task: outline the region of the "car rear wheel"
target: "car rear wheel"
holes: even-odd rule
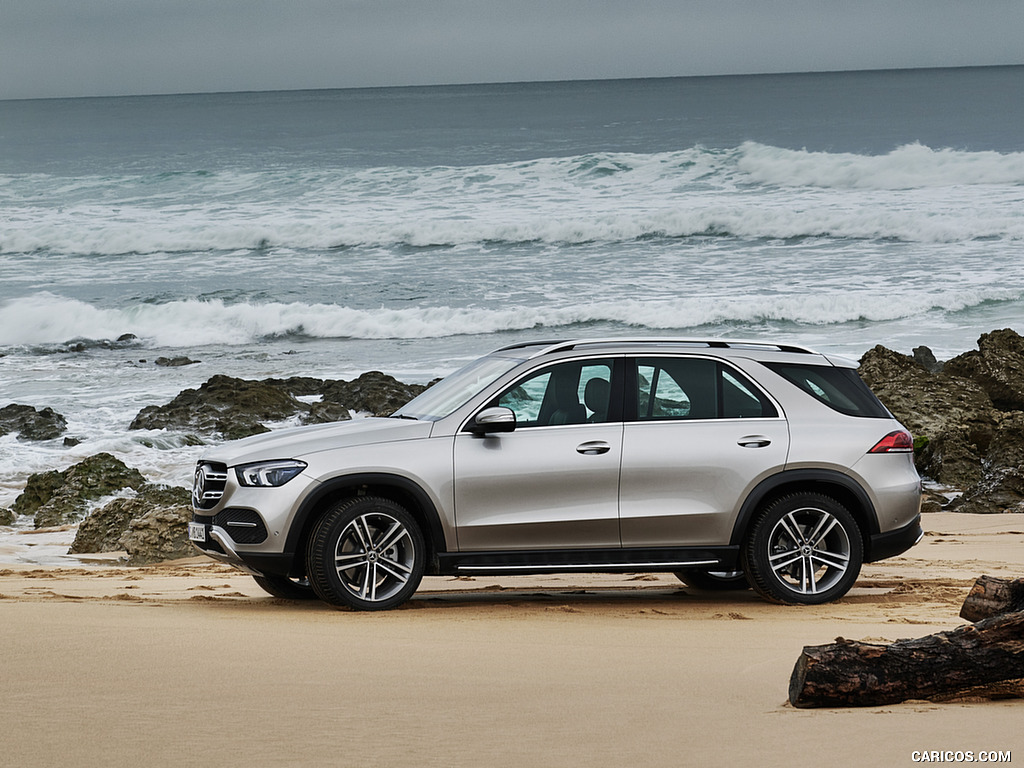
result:
[[[294,579],[284,576],[271,574],[259,576],[254,574],[253,578],[260,587],[271,595],[280,598],[292,600],[302,600],[317,599],[317,595],[310,585],[308,579]]]
[[[850,589],[858,577],[863,557],[863,543],[858,525],[848,510],[834,499],[818,493],[800,493],[781,498],[765,508],[755,522],[742,553],[743,568],[750,576],[750,584],[761,596],[772,602],[794,604],[819,604],[838,599]]]
[[[700,569],[685,569],[674,573],[676,577],[686,584],[696,589],[711,591],[744,590],[750,588],[743,570],[717,571],[712,571]]]
[[[307,550],[307,570],[312,588],[319,597],[330,604],[364,610],[383,610],[395,607],[408,599],[416,590],[424,572],[426,551],[423,537],[417,522],[405,508],[389,499],[366,496],[345,500],[329,510],[314,528]]]

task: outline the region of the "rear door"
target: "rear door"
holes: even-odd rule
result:
[[[669,356],[632,359],[626,369],[626,421],[624,425],[620,493],[622,546],[676,546],[728,544],[740,502],[761,479],[785,467],[789,445],[788,425],[776,405],[740,371],[717,359],[695,356]]]

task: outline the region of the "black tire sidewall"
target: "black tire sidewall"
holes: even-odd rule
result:
[[[674,573],[678,579],[692,588],[707,591],[743,591],[750,587],[745,573],[741,572],[736,576],[723,578],[705,570],[697,569],[685,569]]]
[[[397,606],[409,599],[416,590],[424,573],[426,558],[425,542],[419,525],[415,519],[403,506],[389,499],[370,496],[364,496],[344,500],[328,510],[313,529],[307,547],[306,567],[311,587],[322,600],[333,605],[353,608],[359,610],[386,610]],[[411,537],[414,554],[412,572],[406,583],[397,593],[386,599],[378,601],[364,600],[353,594],[345,587],[334,565],[334,555],[340,537],[350,523],[357,517],[374,512],[379,512],[395,518],[405,527]]]
[[[757,518],[746,541],[741,554],[741,564],[750,584],[759,595],[772,602],[788,604],[820,604],[833,601],[846,594],[858,578],[863,559],[863,541],[860,528],[853,516],[841,503],[826,495],[815,493],[798,493],[782,497],[767,506]],[[819,593],[805,594],[790,589],[776,575],[769,563],[770,536],[777,523],[786,515],[795,510],[809,508],[822,510],[833,516],[844,529],[850,544],[850,560],[845,573],[835,585]]]
[[[290,600],[304,600],[317,599],[318,595],[314,591],[311,586],[297,582],[284,576],[269,574],[271,575],[252,576],[257,584],[265,591],[275,597]]]

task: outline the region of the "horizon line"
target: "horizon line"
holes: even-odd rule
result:
[[[940,66],[875,67],[839,70],[810,70],[759,72],[746,72],[688,75],[666,75],[586,78],[558,78],[537,80],[479,81],[384,85],[223,90],[173,91],[95,95],[0,98],[0,103],[31,101],[59,101],[92,99],[153,98],[192,96],[212,96],[283,93],[389,90],[405,90],[546,84],[621,82],[648,80],[669,80],[731,78],[781,77],[815,75],[858,74],[950,70],[1024,68],[1024,63],[996,64]]]

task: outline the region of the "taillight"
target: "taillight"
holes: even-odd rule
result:
[[[890,433],[880,440],[868,453],[913,452],[914,449],[912,436],[906,430],[898,430]]]

